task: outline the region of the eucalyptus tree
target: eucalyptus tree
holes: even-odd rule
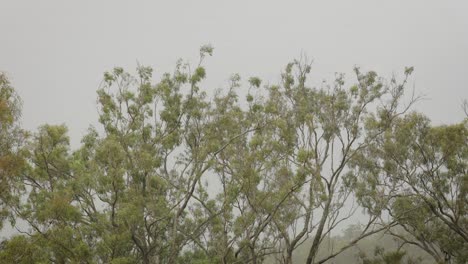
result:
[[[22,153],[22,147],[27,134],[27,133],[19,128],[19,120],[21,113],[21,100],[11,85],[6,75],[6,74],[0,72],[0,230],[2,229],[4,220],[8,216],[9,208],[8,204],[14,199],[15,179],[11,176],[18,173],[24,168],[25,162]]]
[[[399,107],[408,78],[412,72],[412,68],[405,69],[403,81],[399,82],[394,78],[387,82],[374,72],[362,73],[359,68],[355,68],[356,83],[346,86],[344,75],[338,73],[334,82],[319,88],[310,88],[306,82],[312,66],[306,62],[296,61],[287,66],[284,72],[281,85],[274,85],[267,87],[269,95],[264,104],[265,113],[274,119],[273,134],[267,137],[283,157],[275,164],[278,172],[274,177],[279,186],[275,193],[284,193],[291,190],[287,200],[272,221],[283,238],[285,253],[284,261],[290,264],[293,251],[306,239],[312,240],[306,263],[323,263],[350,247],[360,239],[386,228],[388,223],[381,227],[377,213],[369,212],[369,218],[361,235],[349,244],[331,252],[322,259],[317,259],[317,253],[322,242],[338,225],[352,216],[358,208],[352,202],[355,188],[349,183],[356,179],[349,172],[351,162],[357,154],[369,148],[393,123],[396,117],[405,113],[417,98],[411,98],[405,106]],[[375,129],[367,129],[371,120]]]
[[[215,102],[219,120],[224,120],[223,125],[217,128],[219,134],[239,133],[250,130],[234,143],[228,146],[219,153],[216,166],[216,172],[222,183],[222,192],[216,198],[225,213],[217,218],[216,225],[208,230],[216,242],[214,251],[221,257],[223,263],[239,262],[248,263],[258,263],[267,255],[273,255],[280,263],[291,263],[294,250],[308,240],[312,240],[307,263],[323,263],[355,244],[360,239],[389,227],[395,223],[382,223],[379,215],[369,210],[369,220],[361,234],[347,245],[331,252],[322,259],[316,259],[320,245],[340,223],[350,218],[356,211],[357,205],[351,203],[355,189],[351,183],[357,179],[349,173],[349,166],[356,155],[369,148],[380,135],[390,128],[397,116],[404,114],[416,98],[411,98],[407,105],[399,108],[406,82],[413,69],[406,69],[404,78],[399,84],[394,77],[388,83],[373,72],[363,73],[356,68],[357,83],[346,88],[343,75],[338,75],[334,83],[318,88],[310,88],[306,82],[312,66],[299,60],[287,65],[281,84],[261,86],[261,79],[249,78],[250,87],[244,103],[240,103],[235,89],[239,87],[239,77],[235,76],[226,95],[216,98]],[[375,129],[369,129],[368,124],[371,120]]]
[[[307,81],[312,67],[308,61],[295,61],[286,66],[280,84],[263,84],[257,77],[249,78],[246,97],[241,97],[242,82],[239,75],[232,76],[228,88],[210,97],[202,87],[206,72],[202,65],[203,59],[212,53],[211,46],[203,46],[200,51],[200,60],[197,66],[178,61],[173,73],[163,74],[159,81],[154,81],[152,68],[139,66],[135,76],[118,67],[106,73],[98,92],[98,110],[100,127],[89,129],[77,151],[71,151],[65,125],[43,125],[22,148],[11,144],[22,140],[20,130],[15,126],[18,102],[10,87],[0,101],[1,118],[12,121],[2,124],[2,157],[24,157],[15,170],[8,170],[0,161],[1,185],[14,191],[2,196],[12,220],[18,219],[27,223],[27,228],[18,230],[24,235],[14,237],[2,244],[0,256],[6,259],[20,259],[26,262],[85,263],[261,263],[274,261],[291,264],[293,254],[298,247],[309,243],[307,263],[323,263],[333,258],[365,237],[390,227],[396,223],[382,221],[382,212],[393,199],[389,195],[377,200],[377,193],[364,178],[366,170],[377,170],[374,164],[377,160],[387,158],[377,151],[382,140],[399,125],[400,119],[414,102],[412,97],[407,105],[400,106],[411,68],[406,69],[401,83],[394,78],[387,81],[373,72],[354,70],[356,79],[352,85],[346,84],[344,75],[338,74],[333,82],[317,88],[310,87]],[[358,236],[348,244],[319,256],[319,249],[338,227],[355,214],[359,207],[367,209],[368,221]],[[14,110],[3,111],[5,105]]]
[[[105,74],[102,85],[98,91],[98,102],[100,129],[91,128],[83,139],[81,148],[71,153],[65,126],[42,126],[31,141],[28,148],[28,169],[16,176],[16,183],[22,187],[12,214],[16,218],[28,222],[28,231],[21,230],[33,241],[40,243],[48,250],[44,257],[54,262],[140,263],[176,263],[181,252],[190,244],[196,243],[211,219],[220,213],[210,202],[202,178],[207,176],[214,163],[219,152],[239,136],[232,133],[220,139],[214,129],[219,126],[209,113],[214,112],[206,98],[206,93],[200,90],[199,84],[205,76],[205,71],[201,64],[204,57],[212,53],[211,46],[203,46],[200,51],[200,61],[192,72],[191,66],[179,61],[173,74],[164,74],[157,84],[152,83],[152,68],[138,67],[136,78],[119,67]],[[14,253],[12,239],[9,248]]]
[[[74,205],[72,185],[74,178],[71,169],[71,157],[69,147],[69,140],[66,134],[67,130],[65,126],[55,126],[45,125],[40,127],[37,133],[31,134],[21,130],[17,123],[20,113],[20,100],[13,89],[2,74],[0,95],[1,137],[0,173],[2,187],[1,194],[2,202],[6,207],[6,211],[11,223],[22,235],[13,237],[2,242],[0,248],[0,258],[6,262],[32,263],[63,262],[69,260],[77,262],[90,260],[90,247],[82,242],[82,233],[75,228],[82,223],[80,208]],[[20,228],[15,224],[21,220]]]
[[[87,139],[88,145],[84,152],[91,155],[84,164],[96,169],[93,177],[96,181],[95,196],[106,214],[109,236],[117,235],[114,242],[129,241],[129,245],[125,246],[122,255],[131,255],[145,263],[175,263],[180,253],[187,245],[200,242],[198,238],[202,233],[211,219],[220,213],[209,201],[206,187],[201,183],[212,168],[218,154],[227,144],[236,139],[237,135],[230,134],[223,138],[219,138],[215,129],[220,125],[212,116],[211,106],[206,99],[206,93],[200,90],[199,83],[205,76],[205,70],[200,64],[191,72],[190,66],[179,61],[174,74],[164,74],[161,81],[155,85],[150,84],[151,68],[139,67],[137,79],[117,67],[112,73],[106,73],[103,87],[99,90],[100,120],[104,129],[103,135],[99,137],[97,132],[92,131]],[[201,60],[213,51],[211,47],[206,46],[201,49]],[[107,250],[111,256],[114,248],[112,242]],[[130,89],[135,85],[136,91]],[[127,239],[119,239],[123,235]]]
[[[435,261],[439,263],[465,263],[468,258],[468,242],[467,238],[468,224],[467,206],[468,202],[468,162],[468,128],[466,120],[458,124],[438,126],[433,126],[425,116],[415,113],[402,118],[398,118],[387,132],[380,135],[374,146],[361,154],[359,158],[361,165],[363,160],[368,166],[361,166],[356,172],[360,179],[358,185],[362,199],[369,201],[369,207],[377,204],[396,220],[405,229],[405,233],[391,232],[397,237],[410,244],[418,246],[433,256]]]

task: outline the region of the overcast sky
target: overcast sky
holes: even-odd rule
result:
[[[96,94],[103,72],[117,65],[133,71],[138,63],[153,66],[158,73],[171,71],[177,59],[182,57],[195,63],[200,45],[210,42],[215,48],[214,56],[206,61],[208,80],[204,82],[206,89],[222,88],[231,74],[238,73],[245,78],[254,75],[273,82],[277,81],[281,70],[287,62],[305,53],[314,60],[312,78],[317,81],[332,78],[335,71],[349,73],[355,64],[366,70],[374,70],[385,77],[402,71],[405,66],[415,66],[415,74],[411,81],[418,94],[425,94],[427,99],[417,105],[417,110],[425,112],[435,123],[450,123],[459,121],[464,117],[460,107],[463,98],[468,98],[468,1],[406,1],[402,0],[382,1],[373,0],[313,1],[220,1],[115,1],[64,1],[18,1],[0,0],[0,71],[5,71],[23,99],[23,126],[31,130],[44,123],[58,124],[65,123],[69,126],[73,145],[77,144],[89,125],[97,123]]]

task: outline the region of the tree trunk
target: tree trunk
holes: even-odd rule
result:
[[[318,228],[312,245],[310,249],[306,263],[308,264],[312,264],[312,262],[315,258],[316,257],[324,227],[329,213],[331,201],[332,199],[332,194],[330,194],[327,202]]]
[[[255,247],[252,245],[250,246],[252,257],[252,264],[257,264],[257,256],[255,251]]]
[[[285,264],[290,264],[294,263],[292,261],[292,254],[293,250],[292,249],[288,249],[287,251],[287,255],[285,260]]]

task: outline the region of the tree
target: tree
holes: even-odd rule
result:
[[[466,120],[458,124],[443,126],[432,126],[427,118],[420,114],[415,113],[402,118],[398,118],[387,132],[381,135],[374,146],[360,156],[360,159],[365,159],[369,166],[361,166],[356,173],[360,175],[360,188],[364,194],[363,199],[368,199],[376,204],[380,201],[385,200],[380,206],[386,211],[406,230],[406,234],[392,233],[408,243],[417,245],[433,256],[436,262],[441,263],[449,262],[453,260],[459,263],[467,262],[468,242],[467,238],[468,224],[467,211],[468,197],[467,186],[468,128]]]
[[[279,207],[272,217],[272,222],[278,233],[284,246],[286,263],[290,263],[293,250],[308,238],[313,238],[306,263],[322,263],[342,252],[361,239],[387,227],[378,227],[378,217],[374,214],[369,214],[369,220],[362,234],[348,245],[332,252],[323,259],[316,260],[321,243],[339,224],[352,216],[357,208],[351,204],[351,209],[343,210],[348,200],[353,197],[354,190],[349,183],[355,179],[346,171],[350,162],[359,152],[370,147],[377,138],[389,128],[396,116],[404,114],[416,98],[413,98],[404,109],[398,109],[398,104],[404,92],[404,88],[412,69],[405,69],[405,79],[399,84],[394,77],[388,84],[374,72],[362,73],[358,68],[354,68],[358,83],[346,88],[344,76],[339,74],[334,82],[321,88],[309,88],[305,82],[311,69],[310,63],[296,61],[286,67],[281,85],[274,85],[267,87],[269,95],[260,107],[269,119],[268,126],[262,130],[263,140],[280,158],[271,160],[274,173],[270,173],[273,183],[270,190],[272,194],[285,195],[285,200],[275,205]],[[373,119],[376,129],[372,131],[367,129],[365,120]],[[268,175],[262,175],[261,179],[268,179]]]
[[[66,125],[43,125],[23,144],[8,149],[24,162],[14,171],[8,171],[8,199],[2,198],[11,218],[25,221],[28,227],[2,244],[0,256],[25,262],[87,263],[263,263],[272,261],[291,264],[297,248],[307,247],[307,263],[325,263],[372,235],[384,231],[392,232],[394,225],[402,225],[413,238],[399,237],[413,243],[424,243],[418,238],[429,233],[428,226],[440,233],[449,232],[459,235],[461,240],[429,241],[437,254],[448,249],[452,256],[461,259],[466,229],[465,187],[461,188],[466,170],[466,125],[435,128],[425,125],[423,116],[405,114],[417,98],[411,98],[406,105],[401,105],[406,85],[413,68],[407,68],[401,81],[394,77],[388,81],[373,72],[363,72],[358,68],[354,68],[355,80],[349,85],[344,75],[337,74],[335,80],[320,87],[311,87],[307,82],[312,67],[308,60],[294,61],[286,66],[280,83],[263,85],[259,77],[248,78],[248,88],[243,90],[241,76],[233,75],[227,88],[210,96],[202,87],[206,74],[202,61],[214,51],[209,45],[200,49],[200,62],[195,66],[179,61],[172,74],[166,73],[156,82],[151,68],[139,66],[135,76],[118,67],[106,73],[97,94],[100,127],[89,129],[78,149],[71,151]],[[367,221],[354,231],[352,239],[333,244],[332,234],[360,208],[366,210]],[[429,182],[443,176],[448,179],[441,190],[428,188],[419,179],[425,176]],[[415,174],[405,180],[415,185],[402,182],[404,164],[414,160]],[[440,169],[437,177],[422,169],[430,165]],[[406,213],[408,208],[422,211],[416,216]],[[19,132],[9,132],[10,138],[22,139]],[[446,196],[458,188],[456,198]],[[414,187],[413,194],[401,186]],[[399,253],[388,258],[402,259]]]
[[[314,261],[322,241],[337,225],[351,216],[357,208],[342,212],[346,200],[352,196],[354,189],[349,183],[354,179],[346,172],[346,167],[356,153],[371,146],[378,136],[389,128],[395,117],[404,113],[413,102],[398,112],[397,107],[411,69],[406,69],[404,82],[398,84],[394,78],[388,85],[373,72],[364,74],[355,68],[358,84],[348,89],[344,87],[344,77],[339,75],[333,86],[325,89],[316,89],[305,86],[310,69],[310,64],[296,61],[287,66],[281,84],[260,87],[261,81],[257,78],[249,79],[250,87],[246,99],[247,109],[243,112],[235,90],[239,85],[239,77],[235,76],[226,95],[216,98],[219,120],[224,120],[217,134],[229,134],[232,128],[238,134],[242,131],[250,131],[220,152],[216,169],[221,179],[222,191],[217,200],[226,212],[211,230],[211,236],[220,240],[214,245],[220,245],[221,258],[226,264],[230,254],[241,262],[258,263],[265,255],[276,254],[280,262],[291,263],[293,251],[312,235],[313,242],[309,251],[309,262]],[[361,239],[389,226],[377,226],[379,218],[372,214],[363,232],[353,241],[316,262],[324,262],[349,248]],[[364,120],[372,118],[379,130],[366,131]],[[388,101],[371,113],[372,104],[381,100]],[[250,93],[255,90],[256,96]]]
[[[21,100],[11,85],[6,75],[0,72],[0,230],[2,229],[4,220],[8,215],[9,210],[8,205],[13,199],[15,186],[15,182],[12,176],[20,172],[23,168],[25,164],[24,158],[22,154],[21,148],[25,138],[27,136],[25,132],[21,130],[18,123],[21,113]]]

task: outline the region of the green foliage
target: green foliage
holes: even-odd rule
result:
[[[28,238],[24,236],[15,236],[6,241],[2,242],[0,246],[0,258],[3,263],[16,263],[20,264],[41,263],[49,263],[47,251],[41,246],[40,242],[44,242],[38,237],[34,237]]]
[[[296,60],[286,66],[277,85],[264,85],[259,77],[249,78],[245,102],[241,98],[243,82],[239,74],[232,75],[227,88],[218,90],[211,98],[201,85],[207,75],[202,63],[205,57],[212,54],[213,48],[208,45],[200,48],[200,63],[194,67],[180,60],[172,73],[165,73],[155,82],[151,67],[138,66],[135,76],[119,66],[104,74],[102,85],[97,92],[100,129],[90,128],[78,149],[71,150],[66,125],[43,125],[30,137],[17,126],[20,106],[19,100],[3,74],[0,80],[0,186],[1,216],[26,223],[24,235],[10,238],[1,243],[0,257],[11,262],[30,263],[270,263],[273,259],[278,263],[293,263],[295,253],[300,247],[305,263],[323,263],[339,256],[373,234],[385,231],[405,243],[419,245],[438,261],[447,257],[460,263],[466,262],[467,147],[467,122],[434,128],[423,114],[406,114],[408,107],[399,106],[412,68],[406,68],[402,82],[393,78],[388,82],[372,71],[364,72],[355,67],[355,81],[350,84],[343,74],[337,74],[334,81],[317,88],[307,85],[312,65],[306,60]],[[364,226],[346,231],[351,239],[339,239],[337,246],[324,251],[338,225],[352,217],[358,206],[347,207],[354,198],[367,213],[368,221]],[[363,263],[402,263],[409,260],[402,251],[384,252],[379,248],[373,258],[362,257]],[[389,214],[391,222],[384,222],[380,216]],[[403,232],[394,232],[396,224],[403,228]]]
[[[362,258],[362,263],[365,264],[403,264],[403,257],[405,256],[406,252],[402,251],[386,252],[384,252],[384,249],[376,246],[373,259],[368,258],[365,254],[361,254],[359,258]],[[411,260],[407,262],[405,263],[413,263]]]
[[[2,229],[4,221],[7,217],[9,212],[9,204],[15,202],[14,193],[19,188],[24,188],[20,185],[17,185],[14,177],[24,170],[26,163],[23,150],[24,141],[28,136],[26,132],[20,129],[18,124],[21,113],[21,101],[14,89],[10,86],[10,82],[5,74],[0,72],[0,229]]]
[[[360,198],[363,205],[373,211],[388,211],[398,223],[402,225],[409,234],[399,237],[406,241],[418,244],[434,257],[437,262],[444,262],[447,258],[462,264],[467,261],[466,255],[468,242],[467,216],[466,206],[468,199],[466,188],[466,175],[468,151],[468,129],[466,121],[458,124],[435,127],[431,126],[428,119],[420,114],[413,113],[404,117],[396,119],[390,129],[379,135],[375,145],[358,156],[355,163],[361,165],[356,171],[360,178]]]

